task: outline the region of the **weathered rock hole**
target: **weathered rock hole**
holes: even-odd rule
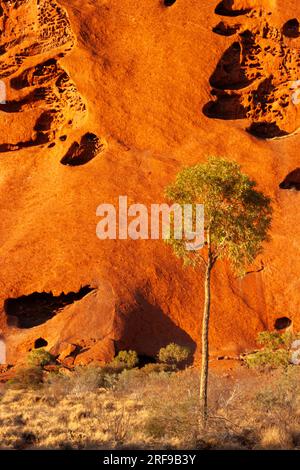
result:
[[[241,45],[237,40],[227,49],[223,55],[218,63],[216,68],[214,72],[210,78],[210,85],[214,88],[222,90],[238,90],[244,88],[252,82],[247,77],[245,71],[241,66],[242,60],[242,50]]]
[[[231,95],[227,94],[224,92],[213,91],[211,95],[216,95],[217,97],[216,101],[212,101],[208,103],[204,106],[203,111],[204,115],[210,118],[226,120],[231,120],[242,119],[246,118],[247,114],[246,110],[240,102],[240,96],[235,94]]]
[[[234,0],[222,0],[217,6],[215,10],[215,13],[221,16],[227,16],[234,17],[247,14],[251,11],[251,8],[246,9],[234,10],[233,8],[234,4]]]
[[[94,158],[104,149],[104,145],[96,134],[90,133],[86,133],[81,139],[80,143],[76,142],[73,143],[66,154],[62,159],[61,162],[63,165],[76,166],[84,165]]]
[[[230,36],[234,35],[237,31],[239,29],[240,25],[236,25],[232,26],[228,25],[222,21],[216,25],[213,29],[213,32],[220,35],[225,36]]]
[[[289,38],[298,38],[300,35],[300,30],[299,32],[300,26],[299,21],[295,18],[286,22],[283,27],[282,31],[285,36]]]
[[[42,324],[54,317],[59,310],[81,299],[94,289],[88,285],[81,288],[76,292],[62,293],[56,297],[52,293],[42,292],[36,292],[16,298],[7,298],[4,304],[4,309],[7,316],[8,324],[16,326],[19,328],[31,328]]]
[[[287,317],[280,317],[275,320],[274,327],[277,330],[282,330],[288,328],[292,323],[292,321]]]
[[[38,87],[40,88],[36,88],[25,97],[23,99],[19,100],[8,101],[5,103],[1,103],[0,106],[0,110],[7,113],[16,113],[22,111],[22,108],[27,105],[31,105],[37,102],[45,99],[46,95],[46,89],[43,87]]]
[[[45,339],[40,337],[41,338],[36,339],[34,343],[34,348],[37,349],[44,347],[45,347],[49,344],[48,343]]]
[[[253,103],[255,107],[259,107],[265,110],[267,106],[268,102],[268,96],[275,90],[275,86],[273,84],[273,78],[271,75],[271,77],[264,79],[259,85],[257,89],[258,90],[253,91],[252,94]]]
[[[300,168],[296,168],[296,169],[289,173],[284,180],[280,183],[279,187],[280,189],[289,190],[293,190],[300,191]]]
[[[176,0],[164,0],[164,6],[169,7],[176,3]]]
[[[48,131],[50,130],[55,117],[55,113],[50,111],[44,111],[38,119],[35,125],[34,130],[37,131]]]
[[[12,78],[10,82],[12,88],[19,90],[26,87],[34,85],[36,80],[39,81],[44,79],[47,81],[51,75],[51,73],[54,74],[57,68],[57,59],[50,59],[38,65],[34,68],[33,72],[32,69],[28,69],[16,77]]]
[[[288,135],[288,133],[280,129],[278,125],[274,122],[273,123],[265,122],[261,122],[257,123],[253,123],[247,130],[249,133],[258,138],[265,139],[269,139],[278,137],[282,137]]]

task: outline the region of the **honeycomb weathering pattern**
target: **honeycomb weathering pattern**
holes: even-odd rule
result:
[[[277,0],[224,0],[219,4],[223,4],[224,8],[228,10],[239,11],[246,10],[252,8],[262,7],[263,8],[272,9],[276,8],[277,4]]]
[[[0,105],[1,114],[6,113],[17,113],[25,111],[30,111],[36,115],[36,123],[33,129],[31,138],[23,142],[0,142],[0,152],[13,151],[21,148],[53,142],[58,134],[64,129],[70,127],[78,127],[84,118],[86,111],[86,106],[75,85],[59,63],[59,59],[69,52],[73,47],[75,40],[66,11],[53,0],[24,0],[20,1],[0,1],[0,28],[2,33],[0,40],[0,79],[5,80],[7,89],[13,92],[14,99]]]
[[[213,29],[215,33],[234,37],[234,41],[221,57],[214,72],[210,78],[214,100],[205,106],[204,112],[209,118],[230,119],[248,119],[247,130],[256,137],[263,138],[277,138],[296,133],[300,128],[299,87],[300,68],[299,35],[296,30],[287,38],[287,31],[292,28],[284,24],[280,29],[272,23],[272,12],[273,2],[227,2],[239,8],[250,7],[249,11],[244,9],[240,16],[234,18],[234,24],[226,23],[231,19],[226,18]],[[223,12],[218,10],[221,17]],[[259,4],[264,7],[258,9]]]

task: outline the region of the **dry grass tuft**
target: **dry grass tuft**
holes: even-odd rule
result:
[[[271,426],[262,431],[262,435],[260,444],[263,449],[274,450],[281,450],[288,449],[292,448],[293,444],[292,435],[288,430],[278,426]]]

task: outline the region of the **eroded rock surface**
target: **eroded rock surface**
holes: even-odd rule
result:
[[[274,25],[272,20],[273,12],[268,9],[268,4],[264,3],[264,7],[257,8],[258,2],[239,2],[244,5],[248,4],[250,8],[240,9],[232,9],[237,2],[222,2],[223,7],[217,8],[216,12],[219,16],[231,12],[239,16],[240,24],[226,24],[226,20],[220,23],[214,28],[214,32],[224,35],[235,35],[234,41],[221,57],[214,72],[210,78],[210,84],[213,88],[212,93],[215,99],[204,107],[204,112],[208,117],[222,119],[248,119],[248,131],[256,137],[266,139],[286,136],[298,132],[300,125],[299,101],[300,91],[299,73],[300,63],[300,43],[296,40],[299,36],[299,23],[295,18],[287,22],[280,28]]]
[[[77,166],[84,165],[94,158],[105,149],[105,145],[95,134],[91,133],[86,133],[81,139],[80,143],[76,142],[73,143],[66,154],[61,161],[62,165]]]
[[[133,349],[143,357],[155,357],[160,347],[172,342],[187,345],[195,352],[199,351],[203,302],[203,272],[184,268],[161,240],[99,240],[96,236],[96,209],[101,203],[117,204],[119,195],[127,195],[129,203],[165,203],[164,190],[183,166],[204,162],[208,155],[221,155],[239,163],[244,171],[257,181],[259,188],[273,199],[274,217],[270,242],[244,278],[237,277],[226,263],[219,262],[212,279],[211,354],[218,356],[235,356],[254,348],[258,331],[273,329],[283,317],[291,320],[295,332],[300,330],[299,273],[300,269],[299,180],[299,114],[298,110],[299,50],[298,24],[300,13],[299,0],[264,0],[192,1],[178,0],[167,6],[163,1],[101,0],[89,1],[75,0],[0,2],[0,78],[7,86],[7,100],[0,103],[0,260],[0,332],[5,336],[9,363],[23,361],[29,350],[43,345],[69,366],[97,361],[109,361],[119,349]],[[79,293],[82,286],[91,286],[94,290],[67,302],[62,294]]]
[[[16,151],[25,148],[54,142],[59,135],[67,129],[78,127],[83,121],[86,111],[86,106],[74,83],[59,62],[59,58],[64,56],[73,48],[75,39],[66,12],[56,1],[44,0],[25,0],[17,1],[1,2],[2,12],[0,19],[1,36],[0,41],[0,79],[5,80],[9,96],[6,103],[0,105],[1,114],[10,113],[16,118],[8,135],[12,137],[18,134],[17,126],[21,120],[30,118],[34,121],[30,137],[23,141],[5,141],[0,137],[0,152]],[[27,129],[28,135],[31,129]]]

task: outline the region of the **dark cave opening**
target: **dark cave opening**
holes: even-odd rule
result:
[[[175,4],[176,2],[176,0],[164,0],[164,6],[169,7]]]
[[[9,326],[16,326],[23,329],[30,328],[40,325],[51,319],[57,314],[59,310],[79,300],[80,300],[93,290],[95,290],[88,285],[82,287],[76,292],[70,292],[66,294],[63,291],[59,296],[54,296],[52,292],[35,292],[31,294],[13,298],[6,299],[4,305],[4,309],[7,316]]]
[[[45,347],[49,344],[48,343],[45,339],[40,337],[41,338],[36,339],[34,344],[34,348],[37,349],[44,347]]]
[[[251,125],[247,130],[249,133],[258,138],[265,139],[269,139],[281,137],[288,135],[285,131],[281,130],[278,125],[274,122],[258,122],[251,124]]]
[[[98,136],[93,133],[89,132],[82,136],[80,143],[74,142],[70,147],[66,154],[61,160],[61,164],[71,166],[78,166],[83,165],[87,163],[94,158],[105,148]]]
[[[296,168],[296,169],[289,173],[281,183],[280,182],[279,188],[285,190],[293,190],[300,191],[300,168]]]
[[[211,76],[209,80],[211,87],[216,89],[223,90],[238,90],[247,86],[252,82],[248,78],[246,74],[245,70],[242,66],[243,53],[241,44],[236,40],[223,54],[217,65],[215,70]],[[245,38],[244,42],[247,40]]]
[[[283,27],[282,31],[285,36],[289,38],[297,38],[300,36],[300,32],[299,30],[300,26],[299,21],[295,18],[286,22]]]
[[[282,330],[288,328],[292,323],[292,321],[287,317],[280,317],[276,319],[274,325],[275,330]]]
[[[241,103],[241,99],[240,95],[236,94],[229,94],[225,92],[217,90],[213,90],[211,94],[217,98],[215,100],[208,103],[204,106],[202,111],[206,117],[210,118],[226,120],[231,120],[244,119],[247,115],[246,110]]]

